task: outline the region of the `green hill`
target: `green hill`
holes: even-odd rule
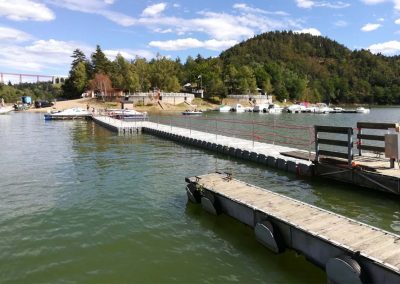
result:
[[[255,73],[257,86],[265,85],[266,89],[281,100],[285,99],[334,102],[335,103],[361,103],[394,104],[400,103],[400,57],[388,57],[381,55],[375,55],[365,50],[353,51],[338,43],[325,37],[289,32],[269,32],[257,36],[239,44],[223,52],[220,56],[226,71],[233,67],[237,68],[250,67]],[[268,74],[262,74],[264,70]]]

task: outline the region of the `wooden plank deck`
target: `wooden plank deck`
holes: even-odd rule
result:
[[[190,180],[195,180],[197,185],[213,193],[250,208],[255,211],[261,211],[275,219],[280,220],[291,226],[299,229],[345,250],[351,254],[359,254],[372,262],[376,263],[398,274],[400,273],[400,236],[362,223],[351,219],[290,198],[253,185],[248,184],[235,179],[228,180],[225,174],[215,173],[187,179]]]

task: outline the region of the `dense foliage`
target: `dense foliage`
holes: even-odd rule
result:
[[[180,59],[173,60],[159,55],[150,61],[139,57],[130,61],[119,55],[112,61],[107,58],[99,45],[89,59],[80,49],[75,50],[69,76],[62,88],[64,98],[78,98],[87,88],[100,92],[115,88],[131,92],[145,92],[156,89],[169,92],[178,92],[185,86],[192,91],[203,87],[206,97],[223,97],[229,94],[247,94],[262,91],[268,94],[272,94],[279,100],[342,103],[394,104],[400,103],[400,56],[388,57],[381,55],[375,55],[365,50],[352,51],[336,42],[324,37],[288,32],[270,32],[256,36],[225,51],[218,58],[188,57],[183,64]],[[1,86],[0,95],[7,99],[15,96],[8,93],[13,92],[21,93],[9,86]],[[33,91],[34,97],[46,93]]]
[[[22,96],[30,96],[34,100],[41,99],[54,100],[54,99],[62,96],[61,84],[52,84],[52,82],[41,82],[37,83],[23,83],[14,85],[8,84],[0,84],[0,98],[4,98],[5,102],[14,103],[20,101]]]

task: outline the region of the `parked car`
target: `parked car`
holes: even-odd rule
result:
[[[45,100],[38,100],[40,101],[35,101],[35,104],[34,104],[36,108],[52,107],[54,104],[53,102]]]

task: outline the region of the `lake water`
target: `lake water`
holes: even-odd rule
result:
[[[324,272],[290,250],[278,256],[271,253],[257,242],[251,229],[226,216],[214,217],[203,211],[200,206],[187,203],[184,177],[209,173],[216,170],[231,171],[237,178],[396,233],[400,233],[400,207],[398,198],[326,180],[304,180],[292,175],[192,147],[182,145],[146,134],[133,137],[120,137],[88,121],[66,121],[44,122],[42,114],[14,113],[0,117],[0,283],[258,283],[326,283]],[[301,115],[207,114],[221,118],[304,125],[318,124],[355,126],[355,121],[400,121],[399,109],[375,109],[368,115]],[[179,122],[212,128],[208,121],[195,121],[192,117],[192,121]],[[171,118],[152,116],[153,121],[166,121]]]

